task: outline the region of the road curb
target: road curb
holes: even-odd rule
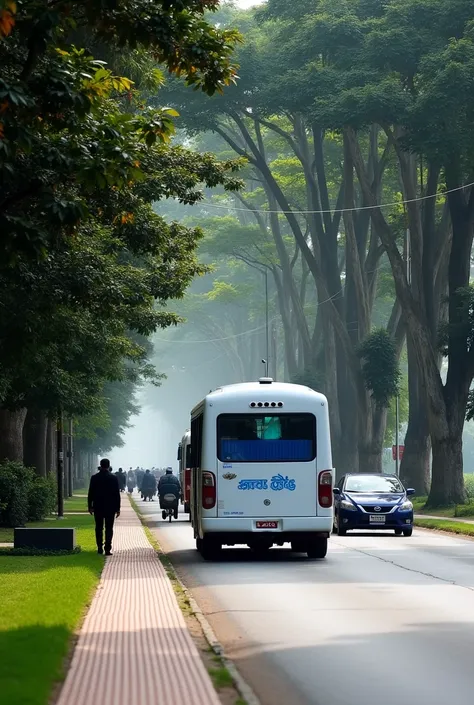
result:
[[[172,567],[173,578],[178,584],[190,606],[193,614],[199,623],[205,638],[211,649],[221,660],[223,665],[228,671],[239,694],[245,701],[247,705],[263,705],[249,684],[244,679],[231,659],[226,656],[223,646],[219,641],[212,627],[194,598],[179,577],[168,555],[162,548],[156,537],[155,540],[160,549],[162,555],[166,557]],[[145,517],[141,512],[135,501],[132,498],[131,505],[143,525],[150,531],[152,530],[146,524]]]
[[[252,689],[242,676],[233,662],[227,657],[221,644],[218,640],[210,624],[195,600],[177,576],[176,578],[188,600],[192,610],[202,629],[206,640],[216,655],[220,657],[225,667],[232,677],[235,686],[242,698],[246,701],[247,705],[261,705],[260,701],[257,697]]]

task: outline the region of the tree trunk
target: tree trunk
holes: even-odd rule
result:
[[[407,343],[408,366],[409,404],[409,418],[407,431],[404,444],[404,453],[400,468],[400,476],[405,486],[416,489],[417,495],[427,495],[430,487],[430,466],[431,444],[428,422],[425,396],[420,386],[420,381],[416,365],[416,360],[409,337]]]
[[[359,418],[362,422],[359,427],[359,472],[376,473],[382,473],[383,445],[385,434],[387,415],[387,408],[379,407],[369,397],[368,393],[365,394],[367,398],[365,408],[359,410]]]
[[[403,483],[406,487],[415,488],[417,496],[423,496],[428,494],[430,485],[430,467],[431,445],[429,433],[427,433],[427,423],[426,416],[417,409],[413,413],[410,408],[410,414],[407,432],[404,445],[404,452],[400,467],[400,477]]]
[[[354,439],[351,434],[342,433],[340,436],[331,433],[332,443],[333,465],[334,465],[336,477],[336,482],[340,480],[342,476],[348,473],[358,472],[359,466],[357,442]]]
[[[373,442],[370,438],[369,442],[365,441],[359,447],[359,471],[365,473],[382,473],[382,454],[383,450],[379,443]]]
[[[23,428],[27,412],[26,408],[15,411],[10,411],[6,409],[0,408],[0,462],[5,460],[23,462]]]
[[[27,413],[23,432],[24,454],[24,462],[26,466],[33,467],[38,475],[45,477],[47,473],[46,446],[47,446],[47,430],[48,422],[45,412],[38,410],[30,409]]]
[[[438,439],[432,438],[432,451],[433,455],[432,466],[432,480],[431,489],[426,506],[435,507],[464,503],[466,498],[465,491],[463,473],[462,438],[462,433],[453,433],[449,437]]]

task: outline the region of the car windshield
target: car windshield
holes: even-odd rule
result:
[[[345,489],[346,492],[362,493],[385,493],[389,494],[396,493],[403,493],[404,489],[399,480],[395,477],[391,477],[379,475],[357,475],[346,478]]]

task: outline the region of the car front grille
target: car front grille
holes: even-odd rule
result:
[[[367,513],[376,514],[385,514],[390,512],[393,508],[393,506],[369,505],[362,505],[362,507]],[[378,511],[375,510],[375,506],[379,507]]]

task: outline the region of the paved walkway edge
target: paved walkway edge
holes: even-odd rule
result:
[[[114,532],[113,556],[106,560],[99,585],[81,628],[70,666],[56,705],[87,705],[92,701],[107,705],[220,705],[219,697],[188,629],[172,585],[158,556],[147,537],[139,517],[129,502],[124,498],[121,515]]]
[[[155,539],[160,548],[161,553],[170,560],[173,578],[179,585],[190,605],[193,614],[199,622],[205,638],[209,645],[217,656],[221,658],[223,664],[230,674],[233,680],[234,684],[240,695],[245,701],[247,705],[261,705],[260,701],[250,686],[241,675],[233,661],[226,656],[223,648],[209,622],[196,601],[186,586],[180,579],[176,572],[168,554],[164,552],[159,543],[158,539]],[[140,513],[138,506],[135,510],[141,521],[146,526],[146,517]]]

